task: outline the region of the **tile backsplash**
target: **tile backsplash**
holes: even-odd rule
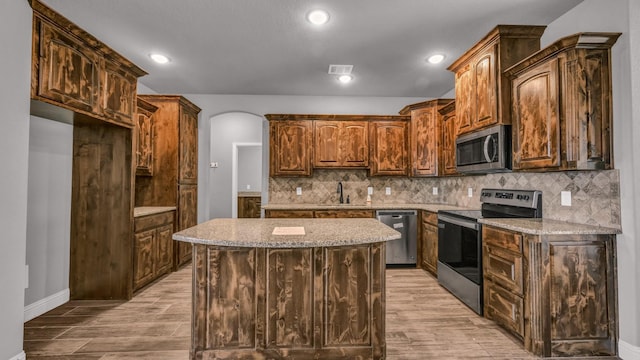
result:
[[[469,176],[429,178],[385,177],[368,177],[367,170],[315,170],[312,177],[285,178],[279,177],[269,179],[269,204],[337,204],[339,196],[337,192],[337,183],[342,181],[345,201],[348,194],[352,204],[366,204],[367,187],[373,187],[372,203],[377,204],[386,204],[439,203],[474,208],[480,208],[480,190],[484,188],[527,189],[541,190],[543,194],[543,216],[547,218],[616,228],[620,228],[619,170],[533,173],[516,172]],[[561,206],[561,191],[570,191],[572,196],[572,206]],[[296,195],[296,187],[301,187],[302,195]],[[391,188],[391,195],[384,195],[387,187]],[[437,195],[433,194],[433,187],[437,188]],[[467,196],[471,188],[472,196]]]

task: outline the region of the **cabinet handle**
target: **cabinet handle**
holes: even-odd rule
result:
[[[514,282],[515,280],[515,264],[511,264],[511,278]]]
[[[513,321],[515,322],[516,320],[516,308],[515,304],[511,304],[511,316]]]

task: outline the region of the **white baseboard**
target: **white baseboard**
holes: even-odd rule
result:
[[[24,351],[21,351],[20,353],[13,357],[8,359],[9,360],[26,360],[26,355]]]
[[[70,292],[68,288],[57,293],[26,306],[24,309],[24,323],[51,310],[69,301],[70,297]]]
[[[618,345],[619,349],[619,357],[624,360],[640,360],[640,347],[632,345],[624,341],[620,340]]]

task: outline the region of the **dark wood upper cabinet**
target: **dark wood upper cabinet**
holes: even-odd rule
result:
[[[157,109],[157,107],[137,97],[137,121],[135,130],[136,150],[136,175],[147,176],[153,176],[153,114]]]
[[[341,121],[321,120],[314,120],[313,166],[317,168],[328,167],[367,167],[369,163],[368,122],[364,121],[353,121],[345,120]]]
[[[513,170],[584,170],[613,168],[612,137],[610,48],[617,40],[619,33],[579,33],[559,40],[506,70],[505,74],[510,77],[512,90],[513,150]]]
[[[407,176],[409,173],[409,162],[408,145],[409,117],[398,117],[404,119],[392,121],[373,121],[369,123],[370,136],[370,176]]]
[[[30,1],[34,15],[33,28],[31,98],[49,104],[61,107],[71,111],[116,124],[133,128],[135,124],[134,116],[136,104],[135,99],[138,77],[146,75],[144,71],[114,51],[106,45],[65,18],[38,0]],[[32,108],[37,116],[39,107]]]
[[[443,160],[442,156],[443,142],[443,116],[438,111],[453,101],[452,99],[437,99],[409,105],[399,112],[403,115],[410,115],[410,148],[411,168],[410,175],[415,177],[424,176],[438,176],[442,174]]]
[[[448,69],[455,73],[455,83],[457,122],[457,134],[462,134],[483,128],[497,123],[506,124],[511,124],[510,113],[510,86],[508,78],[503,75],[503,70],[540,49],[540,38],[546,26],[498,25],[481,40],[451,65]]]
[[[442,117],[442,144],[440,152],[441,156],[441,165],[440,169],[441,171],[440,175],[458,175],[456,164],[456,135],[457,131],[456,114],[456,101],[452,101],[440,109],[439,112]]]
[[[197,225],[197,121],[200,108],[182,96],[176,95],[139,95],[140,99],[155,106],[157,110],[153,113],[153,176],[136,176],[135,201],[136,206],[176,206],[176,232]],[[173,242],[174,269],[190,261],[192,244],[181,242]]]
[[[311,120],[295,120],[295,116],[279,115],[269,115],[264,116],[269,120],[270,128],[270,176],[310,176],[312,173],[312,130],[313,128]]]

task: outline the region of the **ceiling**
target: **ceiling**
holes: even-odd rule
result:
[[[148,72],[140,82],[159,93],[204,94],[301,95],[411,97],[433,98],[442,96],[453,88],[454,78],[445,68],[498,24],[547,25],[583,0],[260,0],[42,0],[48,5]],[[354,80],[348,85],[340,84],[335,77],[327,74],[329,64],[352,64]],[[330,12],[330,21],[321,27],[307,23],[305,14],[316,7]],[[171,63],[163,65],[154,64],[147,56],[152,52],[162,52],[172,59]],[[448,56],[441,64],[431,65],[424,61],[427,56],[438,51]]]

